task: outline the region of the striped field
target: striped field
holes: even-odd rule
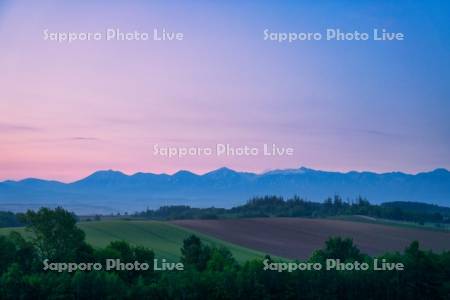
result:
[[[236,259],[241,262],[254,258],[263,257],[264,253],[259,252],[210,237],[206,235],[182,228],[167,222],[153,221],[107,220],[103,221],[80,222],[79,226],[86,234],[86,238],[88,243],[95,247],[103,247],[112,241],[117,240],[124,240],[133,245],[141,245],[153,249],[157,257],[166,259],[170,261],[178,261],[181,254],[180,249],[184,239],[193,233],[202,239],[206,244],[218,246],[225,246],[231,251]],[[26,235],[24,228],[0,228],[0,234],[7,234],[11,231],[14,230]]]

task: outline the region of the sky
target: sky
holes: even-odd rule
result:
[[[34,177],[68,182],[84,177],[97,170],[112,169],[131,174],[137,172],[172,173],[182,169],[202,173],[224,166],[239,170],[259,172],[273,169],[307,167],[334,171],[368,170],[377,172],[400,171],[413,173],[440,168],[450,169],[450,5],[444,1],[279,1],[98,1],[0,1],[0,180]],[[376,28],[405,34],[404,41],[297,41],[292,43],[264,40],[264,29],[273,32],[324,32],[328,28],[371,33]],[[45,40],[43,32],[105,32],[106,28],[153,33],[154,29],[183,33],[183,40],[175,41],[75,41],[70,43]],[[232,147],[255,147],[261,151],[255,156],[194,155],[171,158],[154,153],[154,147],[215,148],[217,144],[228,144]],[[293,155],[273,156],[262,155],[262,144],[295,149]]]

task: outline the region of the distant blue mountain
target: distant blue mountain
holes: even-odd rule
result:
[[[8,181],[0,182],[0,210],[22,211],[43,206],[53,207],[60,205],[79,213],[89,213],[130,212],[167,205],[183,204],[198,207],[229,207],[242,204],[251,197],[270,194],[288,197],[296,195],[312,201],[322,201],[327,197],[338,194],[345,199],[353,199],[359,196],[365,197],[372,203],[379,203],[391,201],[415,201],[446,206],[450,206],[450,172],[444,168],[412,175],[399,172],[384,173],[380,174],[371,172],[351,172],[345,173],[321,171],[302,167],[298,169],[275,170],[261,174],[238,172],[224,167],[202,175],[198,175],[187,171],[180,171],[172,175],[163,174],[141,173],[129,175],[113,170],[99,171],[81,180],[67,184],[59,182],[36,179],[27,179],[19,181]]]

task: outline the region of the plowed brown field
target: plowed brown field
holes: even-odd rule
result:
[[[313,251],[323,247],[326,240],[331,236],[351,237],[362,252],[372,255],[376,255],[391,251],[402,251],[414,240],[418,240],[421,248],[435,251],[450,250],[450,232],[444,232],[375,224],[337,220],[290,218],[258,218],[254,219],[212,220],[181,220],[173,221],[174,224],[206,234],[226,241],[263,252],[282,257],[296,259],[304,259],[310,257]]]

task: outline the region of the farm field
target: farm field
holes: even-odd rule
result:
[[[171,223],[212,236],[216,238],[249,248],[279,256],[294,259],[304,259],[309,258],[313,251],[323,247],[325,241],[331,236],[351,237],[362,252],[372,255],[378,255],[390,251],[402,251],[414,240],[418,240],[421,248],[426,249],[431,249],[435,251],[450,250],[450,232],[427,230],[367,223],[325,219],[283,218],[257,218],[253,219],[205,220],[178,220]]]
[[[115,240],[124,240],[133,245],[139,245],[148,247],[154,250],[156,257],[167,259],[169,261],[179,261],[181,254],[180,248],[182,247],[183,240],[193,233],[200,237],[202,241],[210,245],[225,246],[230,250],[235,258],[241,262],[251,259],[264,256],[264,253],[248,249],[209,237],[203,234],[179,227],[168,222],[150,221],[135,221],[119,220],[107,221],[80,222],[79,226],[86,234],[86,241],[95,247],[103,247]],[[0,228],[0,234],[7,234],[11,231],[17,231],[26,235],[24,228],[18,227],[14,228]]]

